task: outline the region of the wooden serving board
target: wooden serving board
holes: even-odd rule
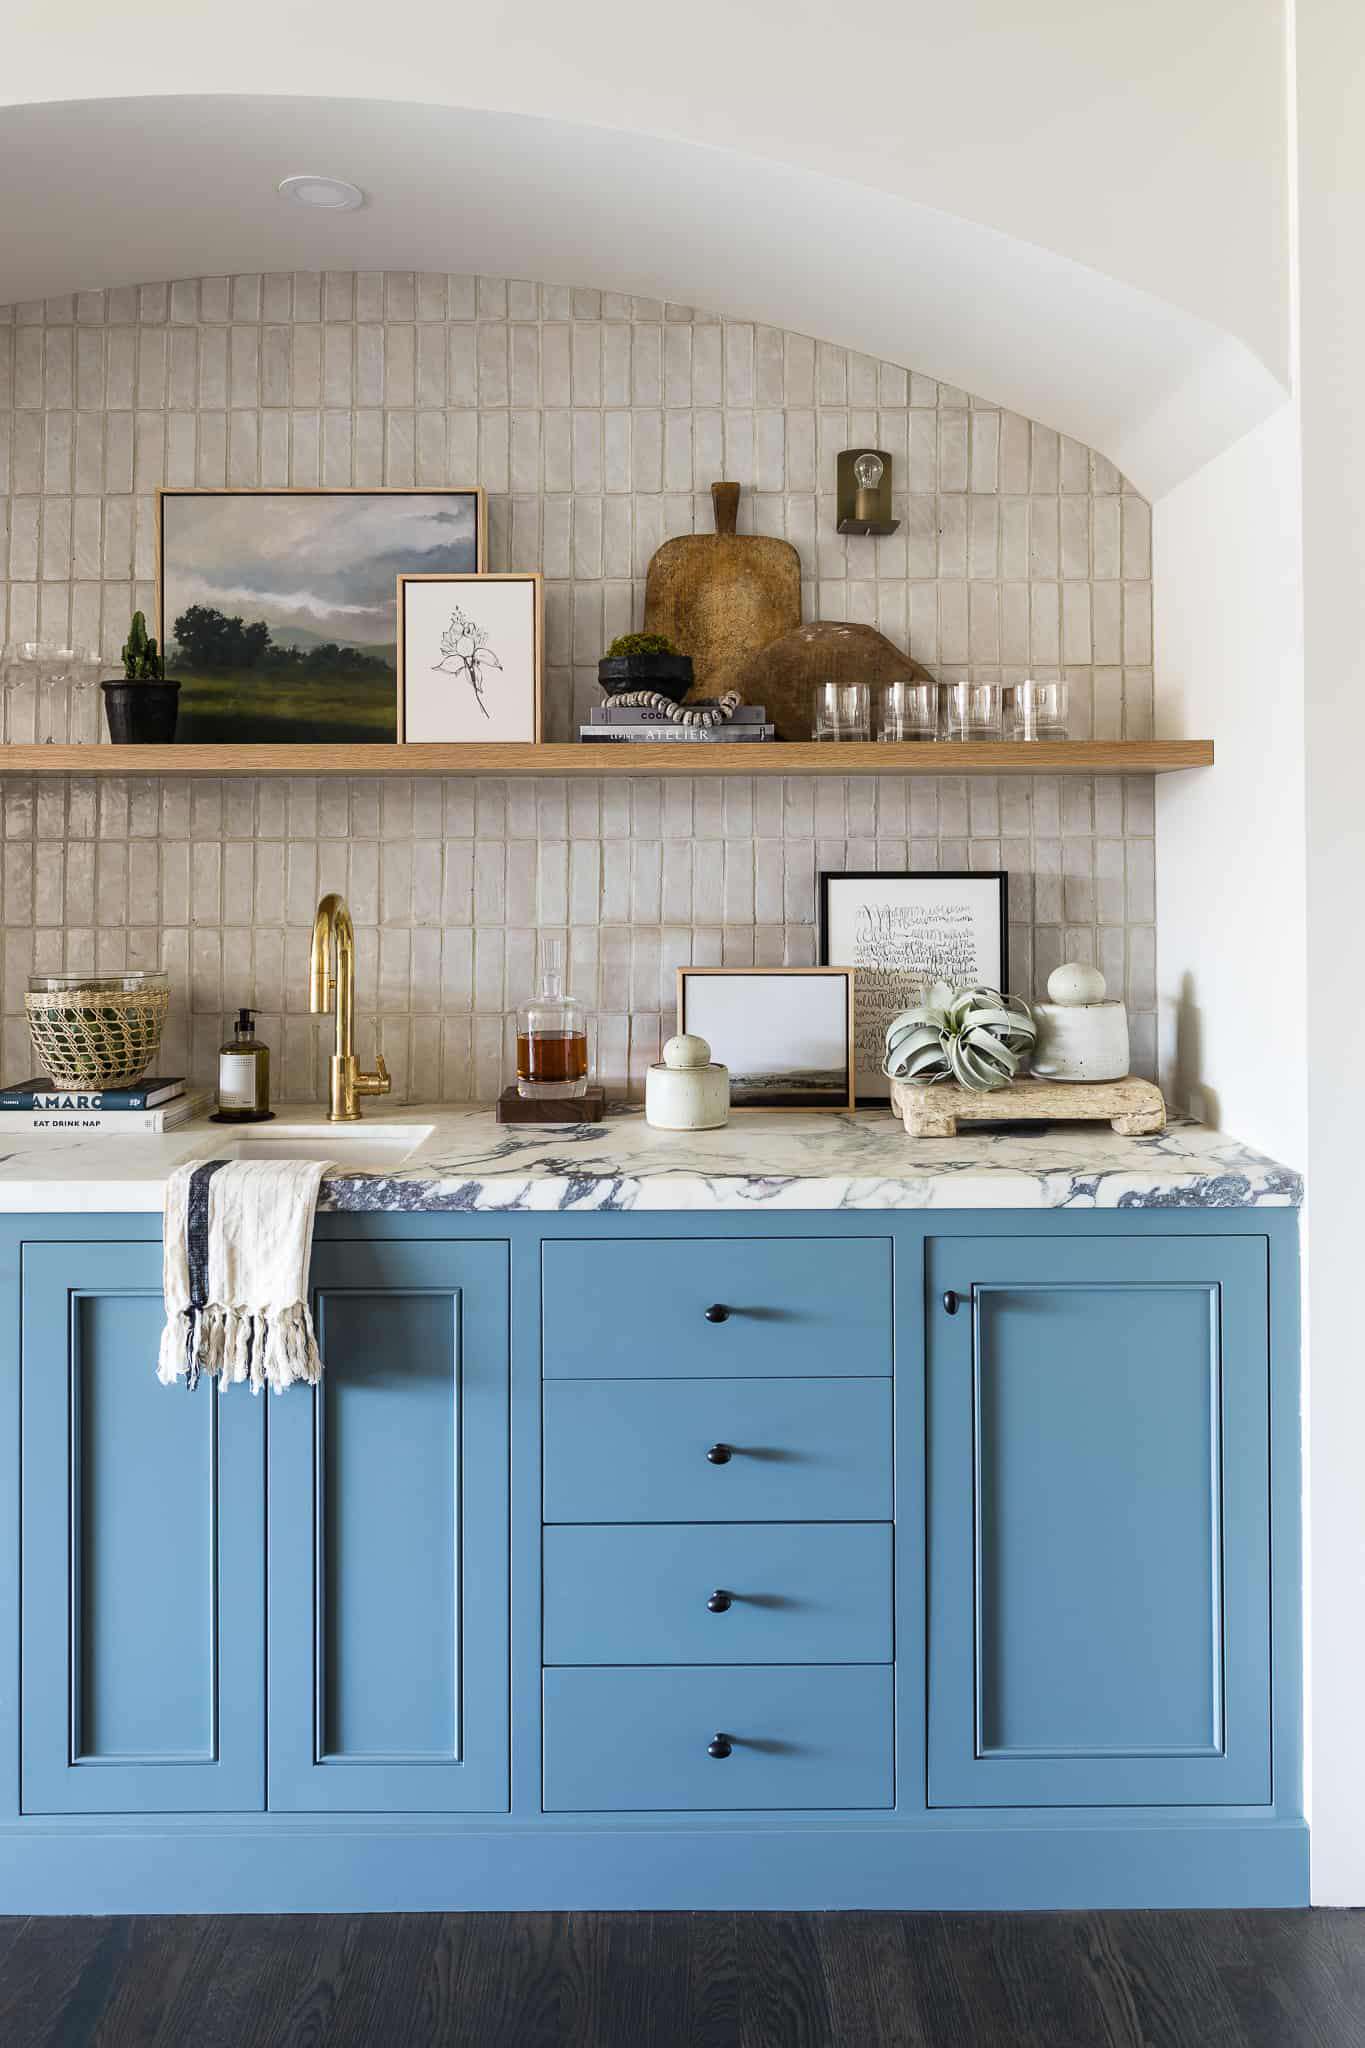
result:
[[[764,705],[781,741],[811,740],[815,689],[821,681],[866,682],[873,687],[897,679],[933,680],[928,671],[870,625],[817,620],[782,634],[744,664],[735,683],[747,701]]]
[[[496,1121],[500,1124],[578,1125],[602,1122],[605,1115],[605,1090],[601,1085],[590,1083],[582,1097],[552,1100],[521,1097],[514,1083],[505,1087],[496,1104]]]
[[[801,621],[801,564],[794,546],[774,537],[736,534],[739,484],[717,482],[711,486],[716,526],[714,535],[684,535],[665,542],[652,557],[646,579],[644,632],[665,634],[695,665],[690,699],[716,697],[736,686],[736,675],[750,657]]]
[[[1027,1079],[992,1092],[972,1092],[952,1083],[917,1087],[898,1080],[891,1083],[892,1109],[902,1117],[907,1134],[913,1137],[952,1137],[961,1125],[986,1123],[1107,1121],[1116,1133],[1129,1136],[1151,1135],[1166,1128],[1166,1105],[1157,1085],[1131,1076],[1116,1082],[1060,1083]]]

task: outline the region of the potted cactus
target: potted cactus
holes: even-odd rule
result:
[[[123,678],[102,681],[110,739],[116,744],[164,744],[174,740],[178,709],[179,680],[167,680],[156,640],[148,636],[144,612],[138,611],[133,614],[128,637],[121,651],[124,668]]]
[[[657,693],[675,703],[682,703],[693,683],[693,664],[691,658],[681,653],[665,635],[640,633],[621,636],[613,641],[598,665],[598,682],[607,696],[644,691]]]

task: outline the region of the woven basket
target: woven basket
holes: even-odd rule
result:
[[[25,1007],[33,1048],[41,1070],[59,1087],[90,1092],[132,1084],[146,1072],[156,1057],[169,1004],[169,989],[162,977],[149,977],[140,983],[132,974],[25,993]]]

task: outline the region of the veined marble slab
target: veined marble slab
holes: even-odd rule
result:
[[[340,1170],[323,1181],[321,1207],[332,1212],[582,1212],[720,1210],[1028,1209],[1293,1207],[1302,1201],[1302,1176],[1220,1133],[1178,1118],[1157,1136],[1124,1139],[1105,1127],[1060,1126],[1044,1132],[976,1131],[949,1139],[910,1139],[888,1109],[833,1115],[736,1113],[723,1131],[681,1134],[650,1130],[640,1109],[625,1110],[598,1126],[498,1127],[489,1108],[400,1106],[365,1109],[364,1124],[378,1138],[385,1124],[430,1124],[431,1134],[399,1170],[379,1174]],[[138,1213],[159,1211],[167,1173],[186,1159],[218,1157],[226,1140],[221,1128],[202,1121],[167,1136],[45,1136],[24,1132],[7,1139],[0,1112],[0,1212]],[[330,1130],[320,1108],[281,1109],[280,1121],[310,1128],[301,1152],[324,1157]]]

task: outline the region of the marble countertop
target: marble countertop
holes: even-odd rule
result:
[[[1293,1207],[1302,1200],[1301,1176],[1220,1133],[1178,1118],[1159,1136],[1124,1139],[1103,1126],[970,1133],[950,1139],[909,1139],[888,1110],[837,1114],[735,1114],[725,1130],[687,1135],[650,1130],[639,1109],[622,1110],[598,1126],[500,1127],[487,1107],[366,1106],[361,1131],[373,1145],[413,1125],[425,1132],[403,1164],[362,1173],[353,1159],[323,1182],[321,1208],[346,1212],[448,1211],[461,1213],[728,1210],[1024,1209]],[[165,1136],[7,1134],[0,1115],[0,1211],[8,1213],[134,1213],[159,1211],[166,1175],[188,1158],[219,1158],[239,1135],[201,1119]],[[278,1122],[254,1129],[303,1156],[326,1157],[330,1141],[341,1155],[348,1136],[329,1127],[320,1108],[280,1108]]]

